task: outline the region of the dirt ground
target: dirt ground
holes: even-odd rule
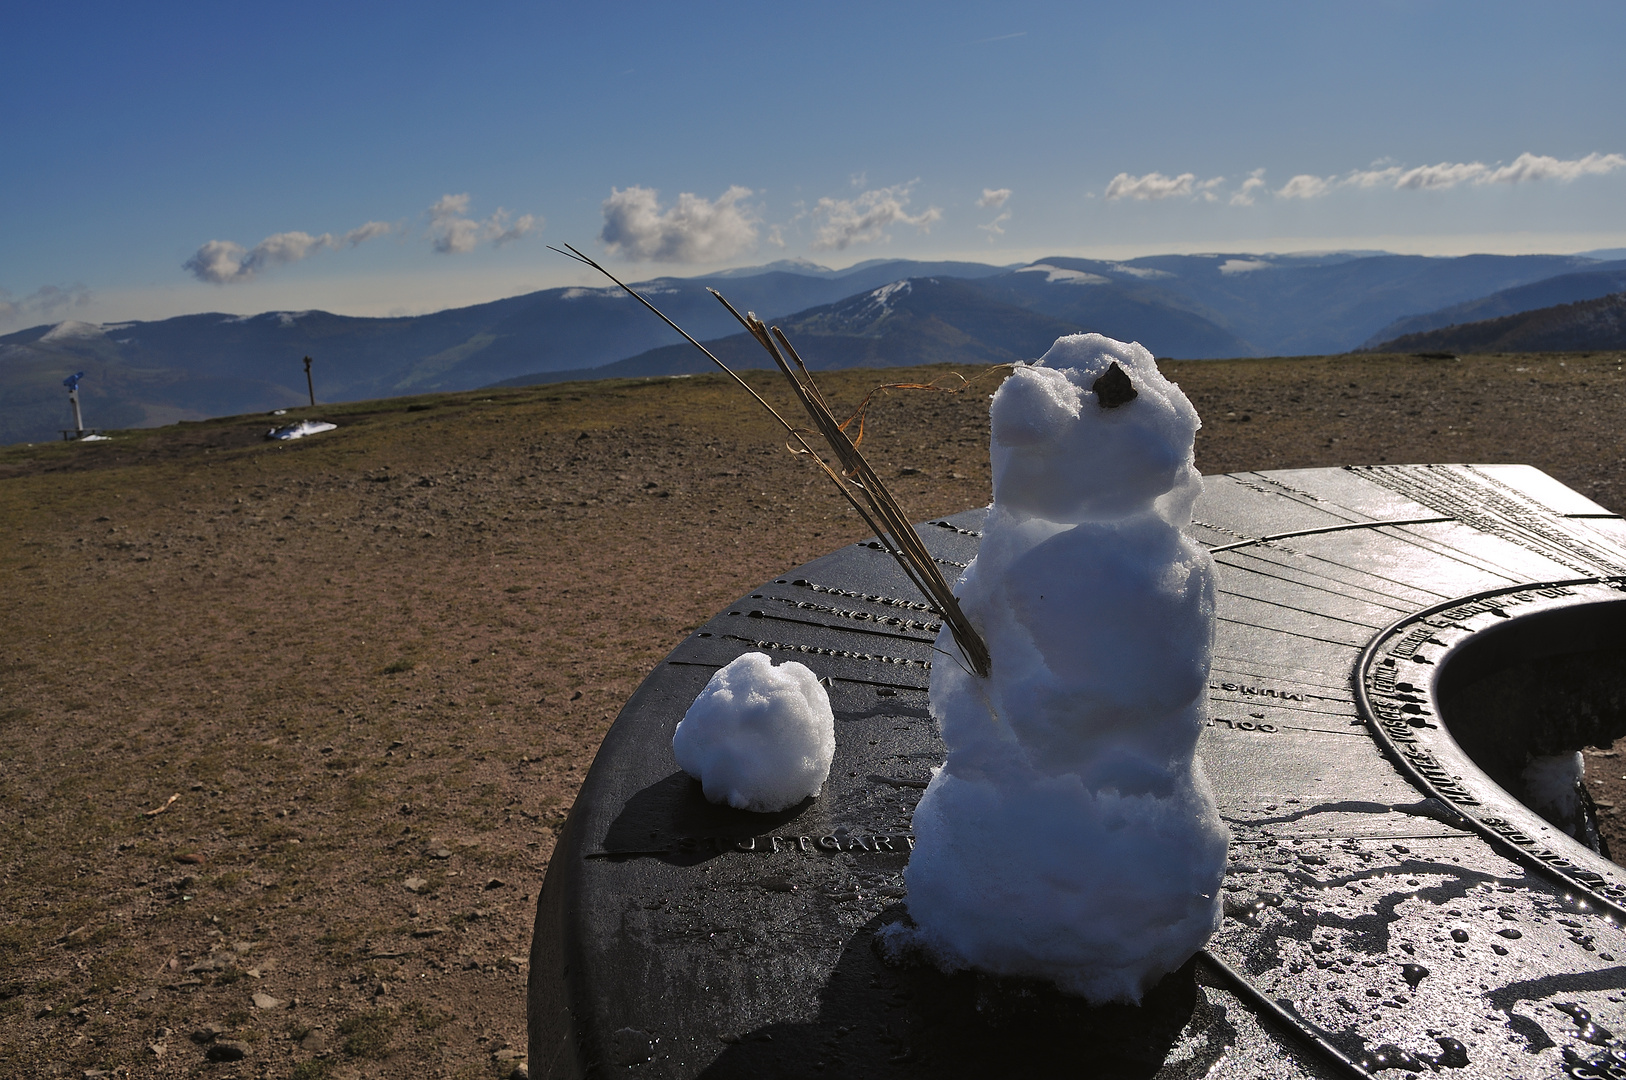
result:
[[[864,534],[857,520],[736,389],[710,377],[541,387],[294,411],[338,422],[339,430],[295,443],[265,443],[268,417],[240,418],[120,434],[110,443],[0,447],[0,1076],[506,1077],[523,1061],[525,965],[535,900],[559,826],[613,716],[646,672],[695,625],[763,580]],[[1204,472],[1382,462],[1457,461],[1533,463],[1615,511],[1626,509],[1626,374],[1613,354],[1470,357],[1457,361],[1355,356],[1166,364],[1205,417],[1197,458]],[[872,407],[866,447],[917,519],[988,501],[986,401],[992,377],[965,394],[893,393]],[[836,403],[853,403],[875,383],[942,372],[834,372],[821,380]],[[1626,808],[1626,763],[1591,757],[1597,802]],[[1605,809],[1616,852],[1626,851],[1626,829]],[[766,373],[750,380],[789,407]]]

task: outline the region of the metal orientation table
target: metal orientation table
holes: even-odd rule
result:
[[[1387,465],[1210,476],[1191,531],[1218,563],[1219,619],[1202,756],[1232,836],[1223,924],[1203,954],[1159,984],[1141,1006],[1090,1007],[1041,983],[885,963],[872,944],[877,928],[903,917],[912,809],[945,751],[928,711],[927,687],[938,620],[877,542],[849,546],[773,579],[692,633],[639,687],[606,737],[555,849],[540,898],[529,973],[530,1073],[538,1077],[1326,1077],[1443,1072],[1456,1077],[1626,1077],[1626,872],[1528,809],[1518,798],[1524,762],[1626,735],[1626,522],[1529,466]],[[749,649],[808,664],[828,685],[838,731],[835,764],[821,797],[771,816],[711,805],[671,758],[671,732],[713,672]],[[950,581],[977,552],[982,509],[919,527]]]

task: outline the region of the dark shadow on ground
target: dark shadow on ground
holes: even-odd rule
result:
[[[740,1078],[921,1077],[1017,1077],[1084,1076],[1115,1080],[1181,1080],[1205,1076],[1237,1038],[1224,1008],[1208,993],[1195,960],[1163,979],[1138,1007],[1115,1005],[1095,1007],[1037,980],[1004,979],[967,971],[946,975],[926,962],[890,963],[875,948],[875,935],[884,925],[906,918],[900,903],[870,921],[850,939],[821,996],[818,1019],[802,1024],[773,1024],[743,1033],[701,1075],[709,1080]],[[1164,1067],[1178,1041],[1185,1042],[1177,1062]]]

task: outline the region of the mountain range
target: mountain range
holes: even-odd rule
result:
[[[1465,353],[1588,351],[1604,349],[1626,349],[1626,290],[1611,295],[1403,335],[1375,347],[1374,351],[1395,352],[1442,352]]]
[[[813,367],[884,366],[934,360],[977,364],[1039,355],[1059,335],[1086,329],[1142,342],[1160,356],[1187,358],[1338,353],[1396,336],[1540,305],[1590,299],[1626,287],[1626,261],[1544,255],[1437,258],[1366,252],[1284,255],[1234,254],[1156,256],[1116,262],[1056,256],[1021,266],[877,259],[838,271],[797,260],[691,278],[659,277],[637,287],[698,339],[718,342],[730,362],[768,362],[706,289],[717,288],[737,306],[783,326]],[[69,420],[61,378],[82,369],[86,423],[111,429],[296,405],[306,400],[302,356],[311,355],[317,400],[351,400],[574,378],[681,373],[707,362],[618,288],[558,288],[428,315],[363,319],[318,311],[191,315],[156,321],[41,325],[0,337],[0,443],[49,438]]]

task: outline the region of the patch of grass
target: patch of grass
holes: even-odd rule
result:
[[[387,1054],[399,1018],[391,1010],[376,1010],[371,1012],[350,1016],[339,1025],[339,1033],[345,1037],[342,1048],[347,1056],[379,1059]]]
[[[327,1059],[313,1059],[297,1063],[289,1074],[290,1080],[328,1080],[332,1075],[332,1068],[331,1061]]]
[[[417,1031],[421,1033],[432,1032],[453,1019],[452,1014],[425,1005],[421,1002],[414,1000],[403,1009],[404,1015],[410,1016]]]
[[[13,922],[12,924],[0,925],[0,970],[11,957],[23,950],[32,940],[31,935],[25,932],[23,928]]]

